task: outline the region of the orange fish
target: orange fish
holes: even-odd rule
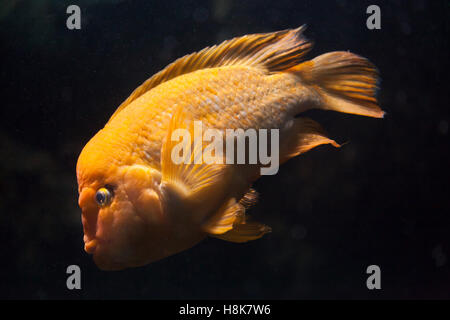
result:
[[[250,186],[260,175],[261,164],[198,163],[194,161],[175,163],[170,154],[175,146],[172,135],[178,128],[192,132],[193,121],[200,120],[204,126],[224,132],[228,129],[279,129],[279,164],[322,144],[340,145],[327,137],[319,124],[310,119],[298,116],[305,110],[316,108],[380,118],[385,114],[378,106],[375,96],[377,77],[376,68],[366,59],[349,52],[329,52],[306,62],[303,58],[313,45],[303,36],[304,27],[271,33],[248,35],[232,39],[178,59],[138,87],[126,101],[121,104],[104,127],[86,145],[78,158],[77,175],[84,233],[85,250],[92,255],[98,267],[105,270],[116,270],[144,265],[192,247],[207,236],[211,236],[233,242],[244,242],[262,237],[270,228],[257,222],[246,219],[245,210],[256,201],[256,193]],[[195,144],[193,148],[203,150],[203,145]]]

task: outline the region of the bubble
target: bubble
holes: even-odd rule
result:
[[[198,8],[197,7],[193,13],[193,17],[196,22],[200,23],[204,22],[208,19],[209,15],[209,13],[208,9],[201,7]]]
[[[253,295],[257,294],[261,289],[259,282],[258,282],[253,279],[249,279],[245,281],[245,285],[244,286],[245,290],[248,294]]]
[[[435,260],[435,263],[436,267],[441,267],[445,265],[447,261],[447,257],[445,253],[443,252],[442,245],[438,244],[432,251],[432,256]]]
[[[395,98],[396,98],[397,103],[401,104],[405,104],[407,99],[407,97],[404,91],[398,91]]]
[[[438,130],[441,134],[446,135],[448,132],[448,122],[445,120],[441,120],[438,125]]]
[[[425,4],[423,0],[414,0],[413,3],[412,8],[413,6],[413,10],[417,11],[421,11],[425,9]]]
[[[72,89],[69,87],[64,87],[61,92],[61,95],[64,102],[71,102],[72,100]]]
[[[225,29],[221,29],[217,34],[216,38],[217,42],[222,42],[228,39],[232,38],[232,34],[229,30]]]
[[[396,51],[397,49],[397,54],[401,56],[403,56],[407,54],[407,51],[401,46],[397,46]]]
[[[169,60],[172,56],[173,49],[178,45],[178,43],[177,39],[173,36],[169,35],[164,38],[163,45],[159,55],[161,60],[162,59],[165,60]]]
[[[402,21],[400,26],[402,31],[405,35],[410,35],[412,31],[411,28],[410,24],[406,21]]]
[[[169,35],[164,38],[164,47],[170,50],[171,50],[176,47],[178,43],[177,39],[173,36]]]
[[[212,15],[215,20],[220,21],[224,21],[224,20],[228,14],[232,6],[232,1],[230,0],[215,0],[213,3],[213,10]]]
[[[347,162],[346,163],[350,164],[354,163],[355,160],[357,156],[357,153],[355,147],[351,144],[347,144],[349,145],[345,145],[345,149],[343,149],[343,161]]]
[[[305,227],[301,225],[294,225],[291,229],[291,236],[293,239],[300,240],[305,238],[307,234],[307,231]]]

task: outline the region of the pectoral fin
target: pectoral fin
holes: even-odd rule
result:
[[[169,126],[168,133],[163,143],[161,155],[161,168],[162,173],[161,184],[165,190],[177,193],[179,197],[201,205],[206,212],[215,202],[222,197],[229,174],[225,174],[228,167],[218,161],[211,161],[211,159],[202,159],[203,151],[204,148],[201,137],[195,140],[194,131],[194,121],[187,118],[183,111],[179,107],[173,115]],[[183,137],[181,143],[179,137]]]

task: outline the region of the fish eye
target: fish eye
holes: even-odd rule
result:
[[[98,204],[100,207],[104,207],[110,204],[112,197],[112,191],[104,187],[103,187],[99,189],[98,189],[95,195],[95,199]]]

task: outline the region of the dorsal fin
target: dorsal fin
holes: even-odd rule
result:
[[[269,33],[247,35],[222,42],[221,44],[212,46],[178,59],[159,72],[154,75],[134,90],[132,94],[122,103],[111,117],[110,120],[114,118],[122,109],[151,89],[164,82],[172,79],[178,76],[202,69],[233,65],[243,65],[257,67],[264,69],[269,72],[274,72],[288,69],[298,64],[301,59],[312,47],[312,43],[305,38],[302,34],[306,27],[302,26],[298,28]]]

